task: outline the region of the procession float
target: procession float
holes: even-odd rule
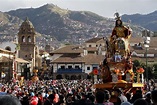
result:
[[[110,37],[111,38],[104,38],[107,48],[106,54],[104,59],[100,65],[100,74],[99,74],[101,78],[103,83],[94,84],[94,88],[107,89],[122,88],[126,90],[126,91],[139,88],[144,87],[144,85],[142,82],[143,74],[144,70],[143,68],[139,68],[136,70],[136,74],[134,71],[133,73],[133,63],[131,57],[130,47],[129,40],[131,36],[132,32],[131,28],[128,26],[124,26],[122,21],[119,15],[119,13],[115,13],[116,20],[115,22],[115,26]],[[136,76],[136,81],[134,80],[134,76]]]

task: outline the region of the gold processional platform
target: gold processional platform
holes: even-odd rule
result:
[[[126,83],[114,82],[110,82],[108,83],[99,84],[95,84],[94,83],[93,88],[102,89],[108,89],[121,88],[125,88],[123,89],[130,88],[139,88],[144,87],[144,84],[142,83]]]

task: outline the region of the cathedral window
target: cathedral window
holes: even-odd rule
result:
[[[31,38],[32,37],[28,36],[28,42],[31,42]]]
[[[22,36],[22,42],[25,42],[25,38],[26,37]]]

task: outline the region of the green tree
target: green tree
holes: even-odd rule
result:
[[[152,69],[154,78],[157,79],[157,64],[154,64]]]
[[[136,72],[137,68],[141,65],[139,60],[134,60],[133,63],[133,71]]]
[[[157,78],[157,64],[153,64],[153,65],[148,64],[146,68],[146,63],[142,62],[141,62],[138,60],[134,60],[133,63],[133,70],[135,74],[137,72],[135,71],[139,68],[137,67],[141,67],[145,70],[144,74],[144,77],[146,77],[147,70],[146,72],[147,69],[148,71],[148,78],[150,79]]]

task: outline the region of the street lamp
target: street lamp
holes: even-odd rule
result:
[[[148,30],[144,30],[142,34],[143,34],[144,40],[144,46],[146,49],[145,58],[146,56],[146,80],[150,79],[149,78],[148,73],[148,58],[147,54],[148,56],[148,51],[150,40],[150,31]]]

